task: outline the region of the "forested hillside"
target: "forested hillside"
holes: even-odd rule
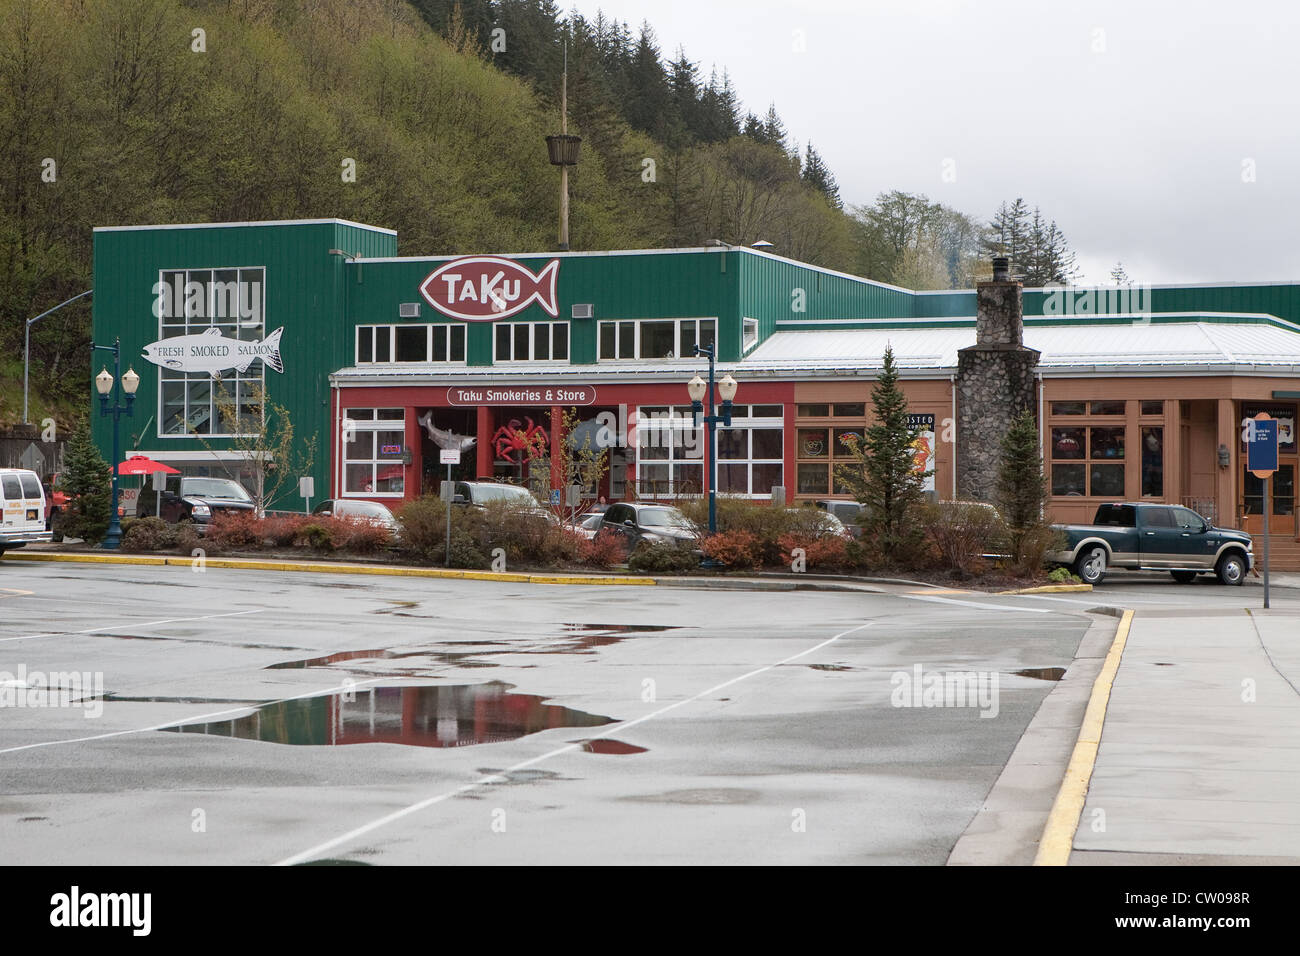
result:
[[[23,321],[91,286],[91,229],[95,225],[339,217],[395,228],[403,255],[531,251],[555,248],[559,177],[547,161],[544,137],[559,130],[558,90],[567,38],[570,131],[583,136],[581,164],[571,173],[571,247],[577,250],[691,245],[715,238],[743,245],[767,239],[781,255],[917,287],[964,285],[988,235],[976,220],[917,196],[884,192],[872,206],[843,210],[832,173],[810,145],[795,146],[774,106],[748,111],[724,71],[659,50],[652,27],[562,16],[550,0],[312,0],[0,0],[0,356],[0,424],[19,419]],[[33,415],[84,399],[88,375],[89,307],[84,300],[33,326]]]

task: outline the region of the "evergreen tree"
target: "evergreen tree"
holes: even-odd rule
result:
[[[1013,533],[1022,532],[1041,521],[1046,500],[1046,485],[1043,473],[1037,423],[1033,410],[1025,409],[1014,419],[1002,442],[1002,453],[996,488],[998,507]]]
[[[835,208],[841,208],[842,204],[835,178],[813,146],[811,140],[807,145],[801,176],[802,180],[820,191]]]
[[[648,22],[644,22],[628,67],[628,88],[625,115],[631,126],[658,138],[666,131],[670,107],[670,92],[668,80],[661,62],[654,31]]]
[[[988,228],[988,234],[985,244],[985,257],[1006,256],[1010,259],[1013,273],[1020,269],[1025,255],[1028,236],[1030,212],[1023,198],[1018,198],[1011,203],[1002,202]]]
[[[1132,284],[1132,280],[1123,265],[1122,261],[1118,261],[1115,266],[1110,272],[1110,276],[1117,286],[1127,286]]]
[[[679,48],[677,58],[669,65],[667,77],[670,95],[669,124],[677,132],[677,142],[697,141],[703,138],[704,125],[698,67],[687,58],[684,48]]]
[[[1033,211],[1019,264],[1022,280],[1026,286],[1039,287],[1054,283],[1067,284],[1076,275],[1075,256],[1054,220],[1049,223],[1045,222],[1038,207]]]
[[[867,428],[861,442],[849,440],[849,448],[853,459],[848,465],[836,467],[836,479],[864,506],[860,520],[884,555],[906,559],[919,539],[920,532],[913,513],[924,497],[924,480],[930,473],[916,472],[914,443],[918,432],[908,424],[907,399],[899,385],[899,376],[891,348],[884,352],[883,368],[872,390],[873,423]]]
[[[102,540],[107,532],[111,511],[111,469],[92,441],[88,424],[83,418],[73,432],[64,453],[64,471],[61,478],[61,483],[69,496],[69,503],[63,514],[62,530],[65,537],[81,538],[91,544],[96,544]]]

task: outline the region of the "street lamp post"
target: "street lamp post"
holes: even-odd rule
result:
[[[116,338],[112,346],[91,345],[91,349],[113,352],[114,373],[110,374],[104,367],[94,380],[100,398],[100,417],[113,415],[112,487],[109,529],[102,545],[105,549],[116,550],[121,546],[121,529],[118,512],[119,500],[120,419],[122,415],[132,416],[134,396],[140,381],[139,377],[130,367],[124,377],[120,372],[120,340]],[[126,405],[121,405],[120,399],[122,390],[126,392]],[[109,405],[109,392],[113,392],[113,405]]]
[[[709,362],[707,383],[697,375],[687,384],[688,394],[692,401],[694,424],[698,428],[702,417],[708,428],[708,440],[707,444],[709,485],[709,532],[714,535],[717,531],[716,510],[717,464],[716,429],[718,423],[730,428],[732,422],[732,403],[739,385],[729,373],[717,384],[717,391],[722,399],[721,414],[715,414],[714,394],[715,388],[715,361],[716,345],[702,347],[697,344],[695,348],[695,356],[706,356]],[[703,416],[703,401],[706,391],[708,396],[708,414]]]
[[[24,379],[23,402],[23,415],[22,420],[23,424],[28,424],[28,394],[29,372],[30,330],[33,324],[61,308],[86,296],[92,294],[93,288],[77,295],[36,316],[25,321],[24,336]]]

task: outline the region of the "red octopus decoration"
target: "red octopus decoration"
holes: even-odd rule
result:
[[[526,417],[527,427],[522,427],[519,419],[511,419],[508,424],[497,429],[492,438],[492,442],[497,458],[516,464],[522,463],[514,455],[522,455],[524,459],[531,460],[542,455],[549,442],[548,434],[543,427],[535,424],[531,418]]]

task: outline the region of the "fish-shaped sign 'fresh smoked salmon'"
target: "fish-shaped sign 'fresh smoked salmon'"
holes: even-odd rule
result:
[[[262,341],[248,341],[225,337],[217,327],[212,327],[201,333],[167,338],[143,347],[142,357],[157,365],[179,371],[208,374],[214,379],[219,379],[223,371],[235,369],[243,374],[255,359],[260,359],[265,366],[283,374],[284,369],[279,348],[283,327],[277,329]]]
[[[466,321],[493,321],[514,316],[536,301],[552,318],[558,316],[557,289],[559,259],[552,260],[536,274],[513,260],[491,256],[474,256],[456,259],[446,263],[427,277],[420,286],[420,293],[433,307],[448,316]]]

